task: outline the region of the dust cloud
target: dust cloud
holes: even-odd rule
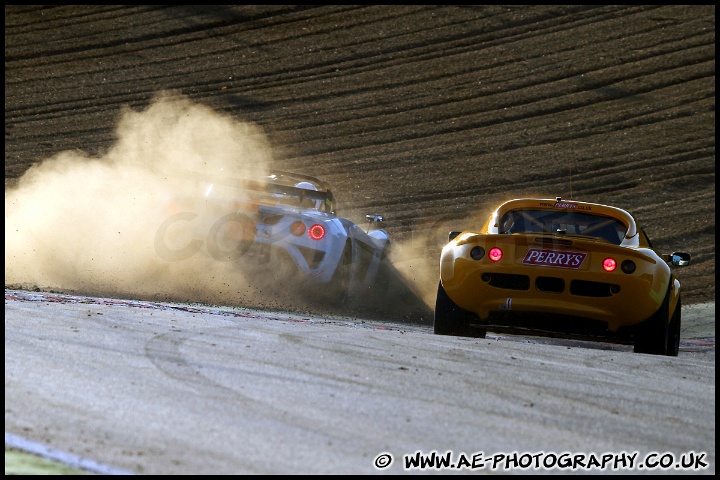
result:
[[[462,209],[460,204],[452,211],[438,218],[424,219],[421,223],[413,225],[405,234],[402,239],[393,239],[393,246],[389,258],[391,263],[410,288],[412,288],[429,309],[434,309],[440,276],[439,267],[440,258],[443,247],[448,243],[450,231],[466,231],[479,232],[484,224],[489,218],[497,206],[512,198],[504,194],[488,196],[482,205],[472,205]]]
[[[272,269],[248,269],[234,259],[216,255],[233,249],[212,242],[220,236],[201,220],[219,218],[228,212],[228,204],[213,212],[206,195],[208,186],[213,183],[217,190],[226,179],[258,179],[269,174],[274,159],[270,142],[260,127],[222,114],[173,92],[160,92],[144,110],[122,109],[116,130],[116,142],[102,155],[90,156],[81,151],[64,151],[33,166],[5,194],[5,287],[113,297],[241,306],[324,313],[342,313],[390,318],[431,320],[438,279],[439,255],[449,230],[478,227],[477,216],[471,221],[448,217],[435,220],[414,232],[411,240],[395,242],[378,286],[370,292],[360,292],[356,302],[347,305],[321,304],[317,298],[294,287],[288,272],[275,264]]]
[[[116,131],[117,140],[102,156],[90,157],[79,151],[65,151],[34,166],[5,194],[5,283],[20,288],[57,289],[66,292],[197,302],[252,305],[278,300],[276,295],[267,296],[258,290],[258,279],[249,277],[230,262],[221,262],[207,254],[207,249],[186,239],[200,205],[187,204],[200,198],[207,183],[198,179],[215,175],[225,178],[257,178],[265,174],[272,162],[272,151],[268,140],[259,126],[235,120],[177,94],[162,92],[142,111],[123,108]],[[185,215],[174,221],[175,230],[167,229],[160,238],[157,231],[175,214],[169,207],[182,198]],[[174,250],[178,244],[190,248],[180,260],[162,254]]]

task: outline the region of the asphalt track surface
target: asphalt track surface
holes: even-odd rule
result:
[[[637,453],[635,463],[608,473],[715,474],[715,386],[714,305],[687,307],[679,357],[633,354],[631,347],[600,343],[492,334],[483,340],[434,335],[428,326],[332,317],[280,314],[244,309],[157,303],[7,290],[5,305],[5,430],[116,470],[144,474],[356,474],[457,471],[453,469],[405,470],[404,455],[452,452],[453,461],[481,453],[485,459],[527,454],[584,455],[581,464],[590,465],[590,455]],[[673,466],[683,458],[701,458],[708,466],[702,469],[645,470],[638,465],[653,452],[673,460]],[[494,471],[490,465],[461,472],[499,472],[508,464],[510,473],[543,473],[549,470],[524,469],[503,460]],[[595,473],[596,468],[550,470],[559,473]],[[378,470],[373,462],[387,462],[386,453],[395,458],[389,467]]]

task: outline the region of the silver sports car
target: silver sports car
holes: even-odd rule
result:
[[[205,237],[207,252],[217,260],[236,262],[245,269],[281,283],[310,287],[335,301],[341,301],[356,292],[375,284],[383,261],[388,253],[390,238],[384,229],[370,229],[375,223],[383,221],[383,215],[366,215],[368,224],[365,229],[351,221],[337,216],[333,194],[326,183],[311,176],[280,171],[272,171],[267,175],[254,179],[225,178],[219,175],[202,184],[202,199],[174,199],[171,205],[175,216],[170,216],[165,226],[179,223],[180,219],[190,220]],[[165,247],[168,228],[160,228],[155,247],[165,258],[176,260],[198,250],[191,246],[200,240],[187,241],[183,249],[172,250]]]

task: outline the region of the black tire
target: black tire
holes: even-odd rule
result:
[[[487,330],[477,327],[470,325],[478,321],[477,315],[461,308],[450,299],[440,282],[438,286],[433,326],[435,334],[442,335],[453,335],[480,338],[485,338]]]
[[[668,322],[669,312],[669,305],[670,287],[668,290],[660,307],[654,315],[640,326],[635,333],[634,346],[634,352],[658,355],[666,355],[668,348],[669,326]]]
[[[676,308],[669,326],[666,356],[678,356],[679,352],[681,325],[681,298],[678,298]]]
[[[331,282],[327,291],[327,298],[332,304],[339,305],[347,304],[351,298],[352,250],[351,244],[347,242]]]

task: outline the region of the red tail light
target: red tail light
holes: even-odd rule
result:
[[[492,247],[488,253],[488,257],[491,261],[496,262],[502,259],[503,253],[501,249],[497,247]]]
[[[308,235],[311,239],[316,240],[320,240],[324,237],[326,232],[324,227],[322,225],[318,224],[313,224],[308,230]]]
[[[612,258],[607,258],[603,260],[603,265],[602,263],[603,269],[607,272],[611,272],[615,270],[617,266],[617,261]]]

